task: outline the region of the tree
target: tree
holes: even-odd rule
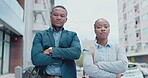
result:
[[[79,59],[77,60],[76,61],[77,66],[82,67],[83,67],[83,58],[84,56],[83,51]]]

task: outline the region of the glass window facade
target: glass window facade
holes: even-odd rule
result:
[[[9,59],[10,55],[10,35],[3,30],[0,30],[0,74],[5,74],[9,73],[9,62],[10,60],[9,61],[10,57]]]
[[[148,13],[146,13],[142,15],[142,19],[143,21],[148,20]]]
[[[3,34],[0,30],[0,75],[1,73],[2,67],[1,69],[2,63],[2,42],[3,38]]]
[[[143,31],[143,35],[146,36],[148,35],[148,27],[146,28],[144,28]]]

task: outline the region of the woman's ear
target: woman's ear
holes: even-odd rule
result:
[[[94,29],[95,34],[96,32],[96,30]]]

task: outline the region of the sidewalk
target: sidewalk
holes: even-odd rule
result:
[[[2,75],[1,74],[0,78],[15,78],[15,74],[13,73],[8,73],[10,74]]]

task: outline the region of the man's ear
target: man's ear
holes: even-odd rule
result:
[[[65,22],[66,23],[68,18],[67,17]]]

